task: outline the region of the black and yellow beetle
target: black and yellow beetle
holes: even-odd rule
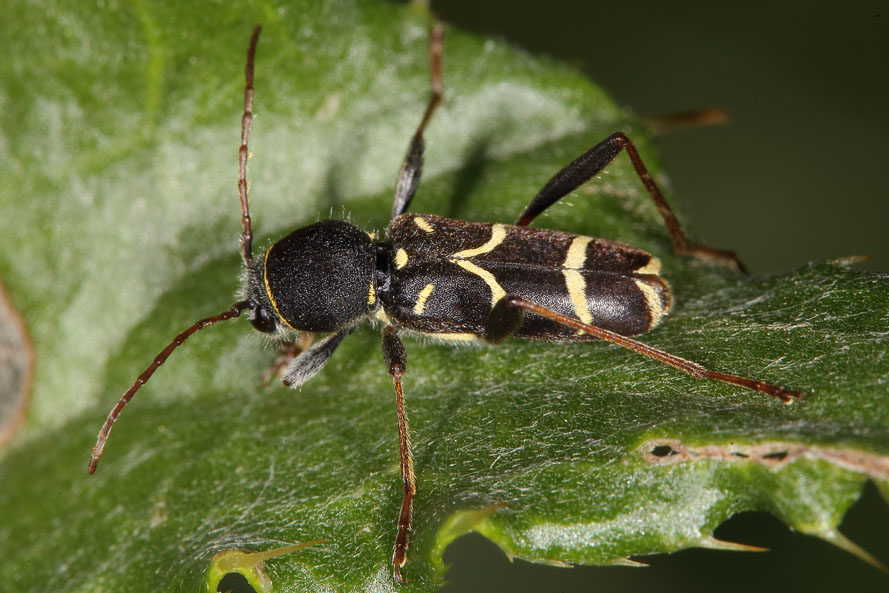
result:
[[[671,288],[659,275],[660,261],[644,251],[612,241],[527,226],[547,208],[592,178],[624,149],[664,219],[676,253],[719,260],[740,269],[740,263],[733,253],[689,244],[680,225],[644,165],[631,140],[619,132],[602,141],[558,172],[536,195],[514,225],[470,222],[406,212],[420,180],[424,148],[423,131],[441,100],[441,26],[436,26],[429,37],[433,90],[424,115],[410,143],[397,183],[391,219],[383,240],[345,221],[327,220],[298,229],[272,245],[265,253],[254,257],[246,180],[247,145],[252,119],[254,57],[260,28],[254,30],[247,53],[245,100],[239,156],[238,189],[242,212],[241,251],[248,275],[243,299],[222,313],[200,320],[178,335],[141,374],[108,415],[92,453],[88,471],[94,473],[112,427],[125,405],[169,355],[193,333],[215,323],[240,316],[245,310],[256,330],[290,340],[301,333],[330,333],[303,352],[294,351],[281,367],[283,383],[296,387],[306,382],[322,369],[340,342],[363,320],[372,316],[383,322],[383,358],[394,380],[400,447],[403,494],[392,560],[395,581],[404,582],[400,570],[406,559],[415,483],[402,386],[407,357],[398,333],[415,333],[455,342],[484,340],[495,344],[510,336],[562,342],[606,340],[674,367],[696,378],[708,378],[739,385],[789,402],[805,394],[731,374],[717,372],[628,338],[655,328],[672,306]]]

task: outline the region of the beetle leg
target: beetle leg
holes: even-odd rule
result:
[[[499,299],[486,318],[484,329],[483,339],[492,344],[499,344],[516,331],[521,326],[525,312],[522,308],[510,305],[505,297]]]
[[[764,393],[780,399],[783,403],[791,403],[793,399],[802,399],[805,393],[776,386],[753,379],[710,370],[699,364],[649,346],[606,329],[584,323],[516,296],[506,295],[502,300],[507,306],[519,308],[592,335],[673,367],[695,378],[706,378],[740,386],[758,392]]]
[[[404,399],[402,387],[402,377],[406,368],[406,354],[403,343],[397,335],[397,329],[388,325],[382,332],[382,345],[383,357],[389,373],[393,376],[396,396],[396,408],[398,424],[403,492],[403,498],[398,520],[396,537],[392,559],[394,580],[400,584],[407,581],[402,576],[400,570],[405,563],[409,544],[409,532],[412,518],[413,500],[416,490],[412,451],[407,418],[404,407]]]
[[[422,172],[424,145],[423,133],[433,114],[442,101],[442,94],[443,90],[441,64],[443,28],[442,23],[438,22],[430,29],[429,47],[430,69],[432,84],[432,89],[425,113],[410,143],[401,168],[396,185],[392,213],[392,218],[404,213],[407,209],[417,189]]]
[[[527,225],[550,206],[588,181],[618,156],[622,149],[626,151],[637,173],[656,205],[666,225],[675,252],[680,255],[690,255],[701,259],[716,260],[743,272],[747,271],[734,252],[690,244],[681,225],[645,166],[633,142],[623,132],[616,132],[574,160],[554,175],[538,193],[521,214],[515,224],[522,226]]]
[[[296,338],[290,341],[282,342],[277,345],[279,355],[272,364],[263,372],[261,380],[263,384],[269,384],[274,378],[282,378],[286,369],[295,358],[305,351],[312,345],[314,338],[314,334],[310,332],[300,332]]]
[[[282,375],[282,380],[285,385],[295,388],[300,386],[320,372],[327,363],[335,350],[343,339],[354,330],[354,326],[350,326],[326,337],[292,359]]]

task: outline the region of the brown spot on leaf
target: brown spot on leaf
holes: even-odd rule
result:
[[[11,439],[21,425],[25,415],[30,397],[34,358],[33,348],[26,331],[22,317],[13,305],[4,288],[0,283],[0,444]]]

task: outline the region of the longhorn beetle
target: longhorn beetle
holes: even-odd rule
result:
[[[284,384],[299,387],[322,369],[342,340],[366,317],[382,321],[382,357],[394,381],[403,491],[392,559],[394,580],[404,582],[400,569],[405,563],[416,487],[402,384],[407,354],[398,333],[416,333],[454,342],[486,341],[497,344],[509,336],[563,342],[608,341],[668,365],[697,378],[713,379],[767,394],[787,403],[805,394],[748,378],[720,372],[630,339],[657,326],[673,304],[669,285],[659,276],[660,260],[643,251],[617,242],[528,226],[539,214],[597,174],[624,150],[664,219],[675,253],[720,261],[743,271],[735,253],[691,244],[627,135],[617,131],[553,175],[512,225],[469,222],[406,212],[417,188],[422,171],[425,128],[442,100],[442,26],[438,23],[430,33],[429,49],[432,90],[424,115],[411,140],[396,183],[392,215],[384,241],[345,221],[327,220],[303,227],[271,245],[264,254],[253,254],[246,171],[254,92],[254,61],[260,27],[255,28],[248,46],[237,185],[241,208],[241,253],[247,273],[244,297],[224,312],[196,321],[161,351],[112,409],[100,431],[87,469],[94,473],[112,427],[125,405],[176,348],[198,330],[245,313],[257,331],[292,340],[302,332],[330,334],[302,352],[293,352],[281,369]]]

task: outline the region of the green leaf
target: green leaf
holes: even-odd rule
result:
[[[0,463],[0,580],[12,591],[212,590],[232,551],[260,552],[317,540],[325,541],[268,561],[264,570],[237,562],[255,587],[284,591],[393,589],[389,561],[401,495],[392,383],[381,362],[378,333],[369,326],[346,339],[325,371],[299,391],[260,383],[261,375],[275,357],[243,320],[202,331],[164,365],[119,421],[97,475],[85,474],[89,450],[108,408],[173,335],[196,319],[228,308],[238,287],[236,164],[246,44],[254,22],[265,26],[257,58],[256,112],[250,169],[252,209],[259,245],[331,212],[368,228],[385,229],[396,171],[428,94],[425,14],[384,4],[303,2],[206,9],[192,4],[145,3],[109,11],[84,11],[74,3],[38,8],[22,2],[10,5],[4,34],[16,51],[0,64],[0,155],[13,182],[2,185],[0,231],[12,247],[0,253],[0,273],[29,327],[39,357],[28,424]],[[706,365],[807,391],[811,397],[790,407],[732,386],[697,380],[612,346],[506,342],[502,347],[452,348],[409,339],[406,386],[419,489],[405,591],[435,590],[443,583],[442,549],[461,533],[476,529],[513,556],[549,563],[625,564],[627,557],[699,546],[725,547],[710,534],[723,520],[743,510],[769,510],[794,528],[852,548],[836,528],[868,478],[889,495],[888,278],[834,262],[815,263],[787,275],[751,279],[673,255],[659,216],[624,156],[605,173],[542,217],[537,224],[636,244],[662,258],[677,301],[674,313],[644,341]],[[472,220],[511,221],[550,174],[617,128],[630,134],[662,184],[644,129],[581,75],[562,65],[449,29],[445,43],[446,104],[427,131],[427,169],[413,209]]]

